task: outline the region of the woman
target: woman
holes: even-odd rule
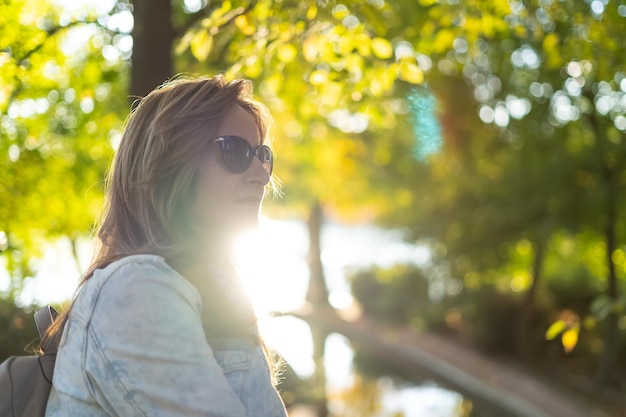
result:
[[[212,78],[178,79],[161,86],[142,99],[129,117],[109,177],[105,208],[97,234],[98,244],[93,263],[83,278],[73,305],[57,327],[62,334],[46,416],[156,416],[275,417],[286,416],[285,408],[272,382],[270,368],[259,339],[254,313],[234,274],[230,253],[233,240],[240,232],[258,224],[258,215],[265,190],[270,186],[274,158],[268,145],[270,116],[266,108],[253,99],[250,82],[242,80],[227,82],[219,76]]]

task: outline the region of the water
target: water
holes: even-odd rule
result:
[[[417,384],[413,382],[399,382],[388,376],[379,377],[365,376],[355,369],[352,360],[354,352],[348,340],[339,334],[330,334],[326,342],[326,351],[325,364],[327,379],[327,389],[329,400],[329,410],[336,416],[343,416],[352,415],[365,417],[374,415],[378,417],[402,415],[406,417],[461,417],[465,399],[458,393],[445,389],[430,381]]]
[[[265,220],[260,234],[243,245],[243,253],[255,253],[254,262],[247,262],[255,267],[242,271],[257,309],[261,316],[260,327],[266,342],[280,353],[300,378],[310,378],[315,371],[311,331],[306,323],[291,316],[267,317],[262,312],[297,310],[304,302],[308,281],[307,259],[308,245],[306,226],[300,222],[276,222]],[[355,352],[347,339],[338,333],[327,337],[324,362],[329,410],[333,416],[378,417],[466,417],[507,416],[499,410],[472,410],[473,403],[457,392],[445,388],[430,380],[418,379],[400,382],[390,369],[389,375],[365,376],[353,366]],[[330,223],[325,225],[322,235],[322,256],[331,304],[336,308],[347,308],[354,302],[345,274],[346,268],[361,268],[376,265],[387,267],[399,262],[427,263],[431,255],[426,248],[405,243],[400,232],[382,230],[372,226],[348,226]],[[311,417],[310,410],[296,408],[291,417]],[[272,272],[263,276],[261,270]]]
[[[408,417],[459,417],[468,416],[470,403],[460,394],[442,387],[431,381],[403,381],[392,377],[393,372],[386,376],[366,376],[356,369],[353,361],[355,353],[348,339],[338,334],[330,334],[326,341],[324,363],[326,378],[326,389],[329,410],[332,416],[385,417],[403,416]],[[308,324],[298,319],[287,316],[266,319],[262,322],[261,329],[267,343],[279,352],[301,378],[310,378],[314,371],[312,340]],[[295,410],[291,417],[305,416],[310,415],[310,411],[302,408]]]

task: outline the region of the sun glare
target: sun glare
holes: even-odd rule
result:
[[[266,343],[281,354],[297,374],[303,377],[311,376],[314,369],[311,333],[307,323],[290,315],[274,314],[276,312],[287,313],[298,309],[304,304],[308,285],[308,231],[305,223],[293,220],[272,220],[262,217],[258,230],[243,237],[236,246],[236,258],[240,278],[253,304],[259,320],[259,329]],[[330,302],[335,308],[344,309],[353,302],[345,276],[345,266],[363,266],[370,263],[387,265],[402,259],[419,263],[427,260],[429,256],[408,245],[401,244],[397,235],[381,233],[370,227],[348,227],[330,223],[326,225],[322,237],[324,250],[322,254],[330,295]],[[89,262],[93,248],[89,239],[82,239],[77,246],[80,268],[66,239],[61,239],[45,249],[43,258],[37,263],[37,276],[26,280],[18,302],[23,305],[56,303],[71,299],[78,282],[79,270],[84,271]],[[350,363],[344,354],[328,354],[328,378],[339,385],[345,385]],[[11,283],[5,266],[0,263],[0,291],[6,291]],[[327,352],[343,352],[345,343],[331,338],[332,347]]]
[[[305,226],[299,222],[277,221],[262,218],[259,229],[242,237],[236,245],[236,260],[240,278],[253,304],[259,320],[259,329],[266,343],[281,354],[300,376],[310,376],[314,370],[311,333],[307,325],[300,320],[288,315],[283,317],[274,317],[277,312],[289,312],[299,309],[305,301],[308,280],[307,257],[307,236]]]
[[[261,316],[277,311],[283,312],[297,309],[303,304],[307,286],[308,272],[306,262],[307,244],[304,232],[297,225],[286,222],[280,222],[262,218],[259,229],[242,237],[236,245],[236,261],[240,277],[254,305],[256,313]]]

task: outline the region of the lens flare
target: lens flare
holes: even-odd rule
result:
[[[432,92],[427,85],[412,88],[407,97],[409,102],[410,116],[416,141],[414,151],[414,155],[417,160],[422,161],[431,155],[439,152],[442,146],[442,136],[440,124],[436,114],[436,99]]]

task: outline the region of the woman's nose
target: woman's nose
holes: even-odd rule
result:
[[[256,183],[260,185],[264,186],[268,184],[270,180],[270,175],[261,161],[255,155],[249,168],[246,172],[246,180],[252,183]]]

